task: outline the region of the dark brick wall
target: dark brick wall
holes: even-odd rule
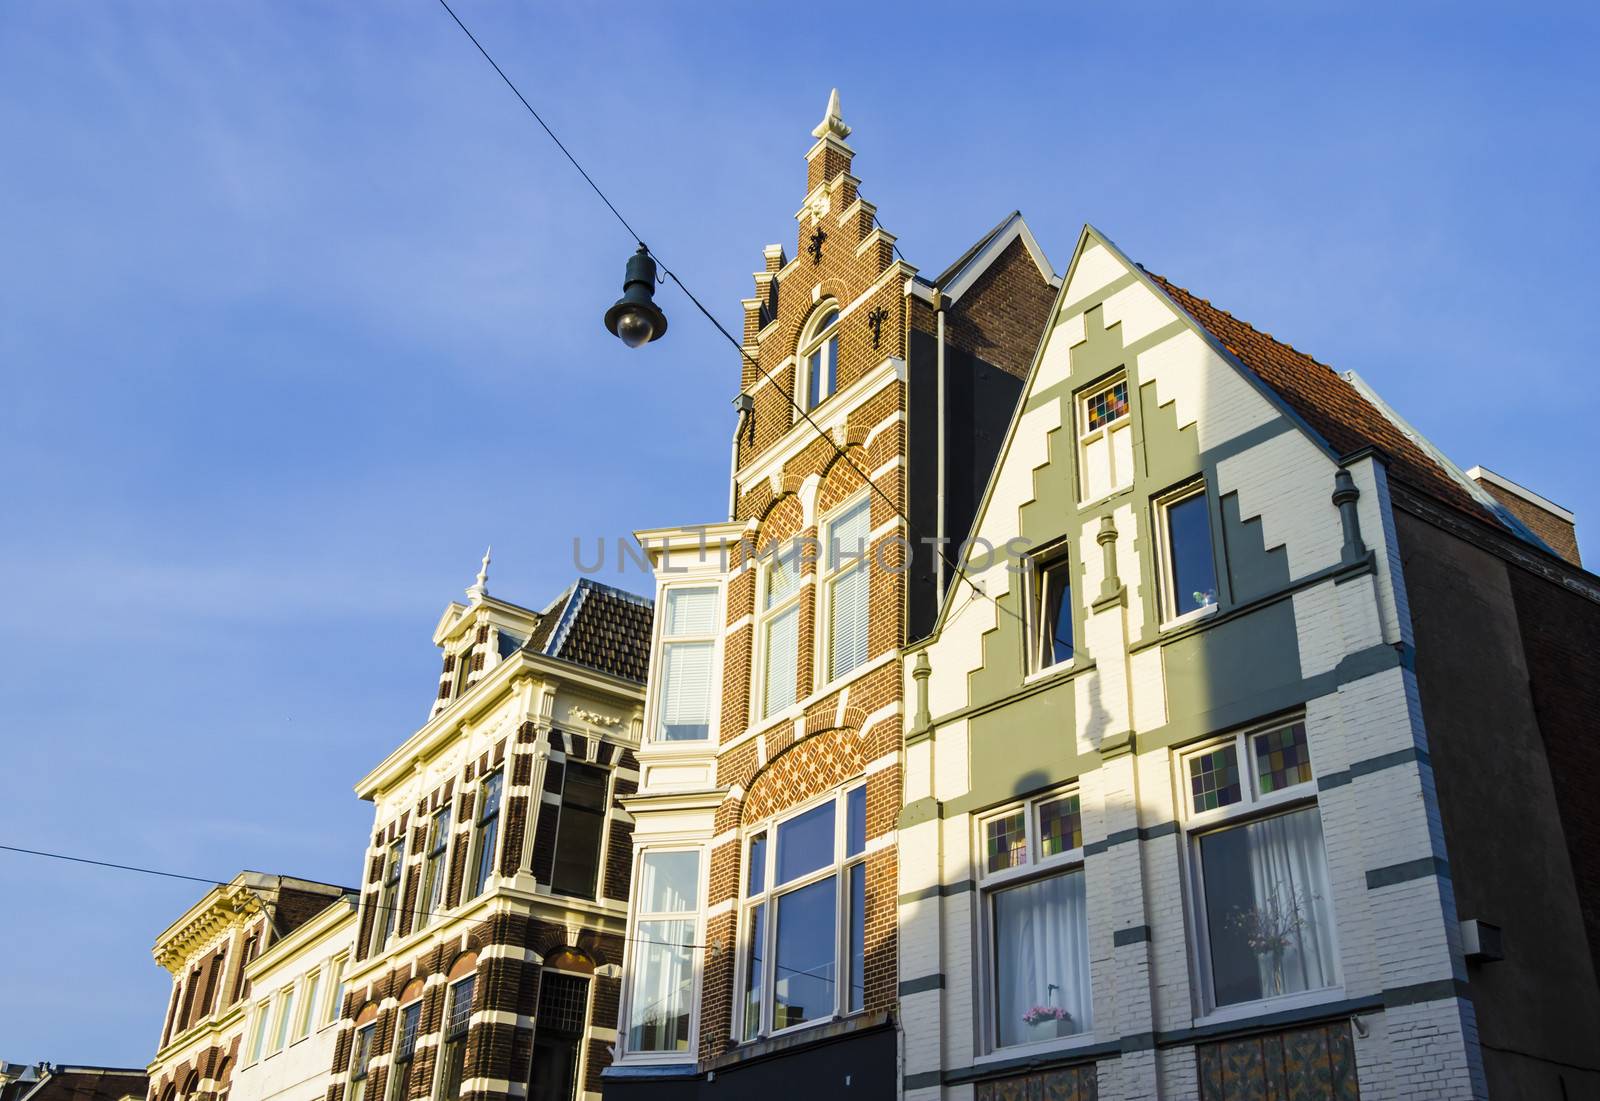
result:
[[[1506,960],[1469,966],[1469,993],[1474,1003],[1491,1097],[1561,1096],[1563,1074],[1572,1096],[1586,1095],[1578,1083],[1600,1094],[1600,1073],[1586,1079],[1570,1068],[1592,1064],[1593,1038],[1600,1034],[1600,997],[1593,957],[1597,824],[1593,793],[1600,771],[1594,716],[1600,713],[1600,695],[1584,672],[1600,655],[1600,608],[1424,521],[1397,510],[1403,570],[1416,641],[1416,672],[1458,914],[1499,925],[1504,931]]]

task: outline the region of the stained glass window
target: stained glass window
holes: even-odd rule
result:
[[[1256,735],[1253,740],[1259,789],[1263,795],[1312,780],[1312,771],[1304,723],[1295,723],[1290,726]]]
[[[1127,415],[1128,411],[1128,394],[1126,381],[1122,380],[1090,397],[1086,404],[1088,418],[1087,431],[1094,431]]]
[[[1026,822],[1024,812],[1020,810],[998,817],[985,823],[985,849],[986,871],[995,872],[1019,866],[1026,861]]]
[[[1236,746],[1231,743],[1193,757],[1189,762],[1193,807],[1196,813],[1227,806],[1240,801],[1241,793]]]
[[[1082,847],[1082,834],[1079,796],[1075,794],[1038,805],[1040,850],[1042,857],[1054,856]]]

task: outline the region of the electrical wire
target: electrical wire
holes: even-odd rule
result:
[[[508,87],[638,245],[655,259],[665,277],[669,278],[699,311],[760,374],[783,394],[790,405],[818,436],[831,446],[838,457],[848,463],[906,526],[908,532],[915,536],[915,525],[895,501],[814,421],[810,415],[761,365],[709,310],[658,253],[651,250],[632,226],[456,13],[447,0],[439,0],[440,4]],[[1026,626],[1023,616],[1004,607],[967,574],[965,568],[954,561],[935,540],[927,543],[951,571],[953,577],[966,583],[973,593],[990,602],[993,606]],[[893,249],[904,260],[896,242]]]
[[[212,887],[227,887],[232,881],[166,871],[138,865],[100,860],[0,843],[0,850],[66,862],[87,865],[203,884]],[[398,914],[412,913],[418,918],[435,918],[448,915],[448,909],[426,910],[400,905],[378,903],[374,901],[366,904],[367,909],[374,913],[394,912]],[[716,947],[709,945],[661,941],[648,938],[622,937],[631,942],[697,950]],[[359,895],[363,893],[352,887],[339,887],[346,893]]]

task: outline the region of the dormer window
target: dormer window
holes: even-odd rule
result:
[[[827,399],[836,390],[839,343],[838,328],[839,312],[836,305],[828,304],[819,309],[804,331],[797,356],[799,368],[797,381],[802,409],[809,411]]]
[[[455,657],[454,683],[453,696],[458,699],[467,691],[471,668],[471,660],[474,647],[468,643]]]

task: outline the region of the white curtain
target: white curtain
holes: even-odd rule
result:
[[[1318,809],[1307,809],[1254,822],[1245,827],[1249,849],[1255,910],[1251,920],[1263,997],[1328,987],[1335,982],[1335,959],[1332,935],[1331,893]]]
[[[993,898],[996,951],[996,1005],[998,1046],[1026,1043],[1087,1031],[1092,1024],[1084,876],[1080,870],[994,893]],[[1066,1010],[1071,1019],[1058,1022],[1051,1016],[1031,1025],[1025,1019],[1035,1009]]]
[[[703,739],[708,735],[711,697],[713,644],[709,642],[680,642],[666,644],[660,673],[663,679],[659,740],[667,741]]]
[[[829,673],[830,679],[841,676],[864,663],[867,657],[868,595],[868,569],[862,565],[832,581],[830,630],[832,643],[832,653]]]
[[[798,643],[798,605],[788,608],[771,619],[766,626],[765,653],[765,700],[764,715],[773,714],[793,704],[796,698]]]

